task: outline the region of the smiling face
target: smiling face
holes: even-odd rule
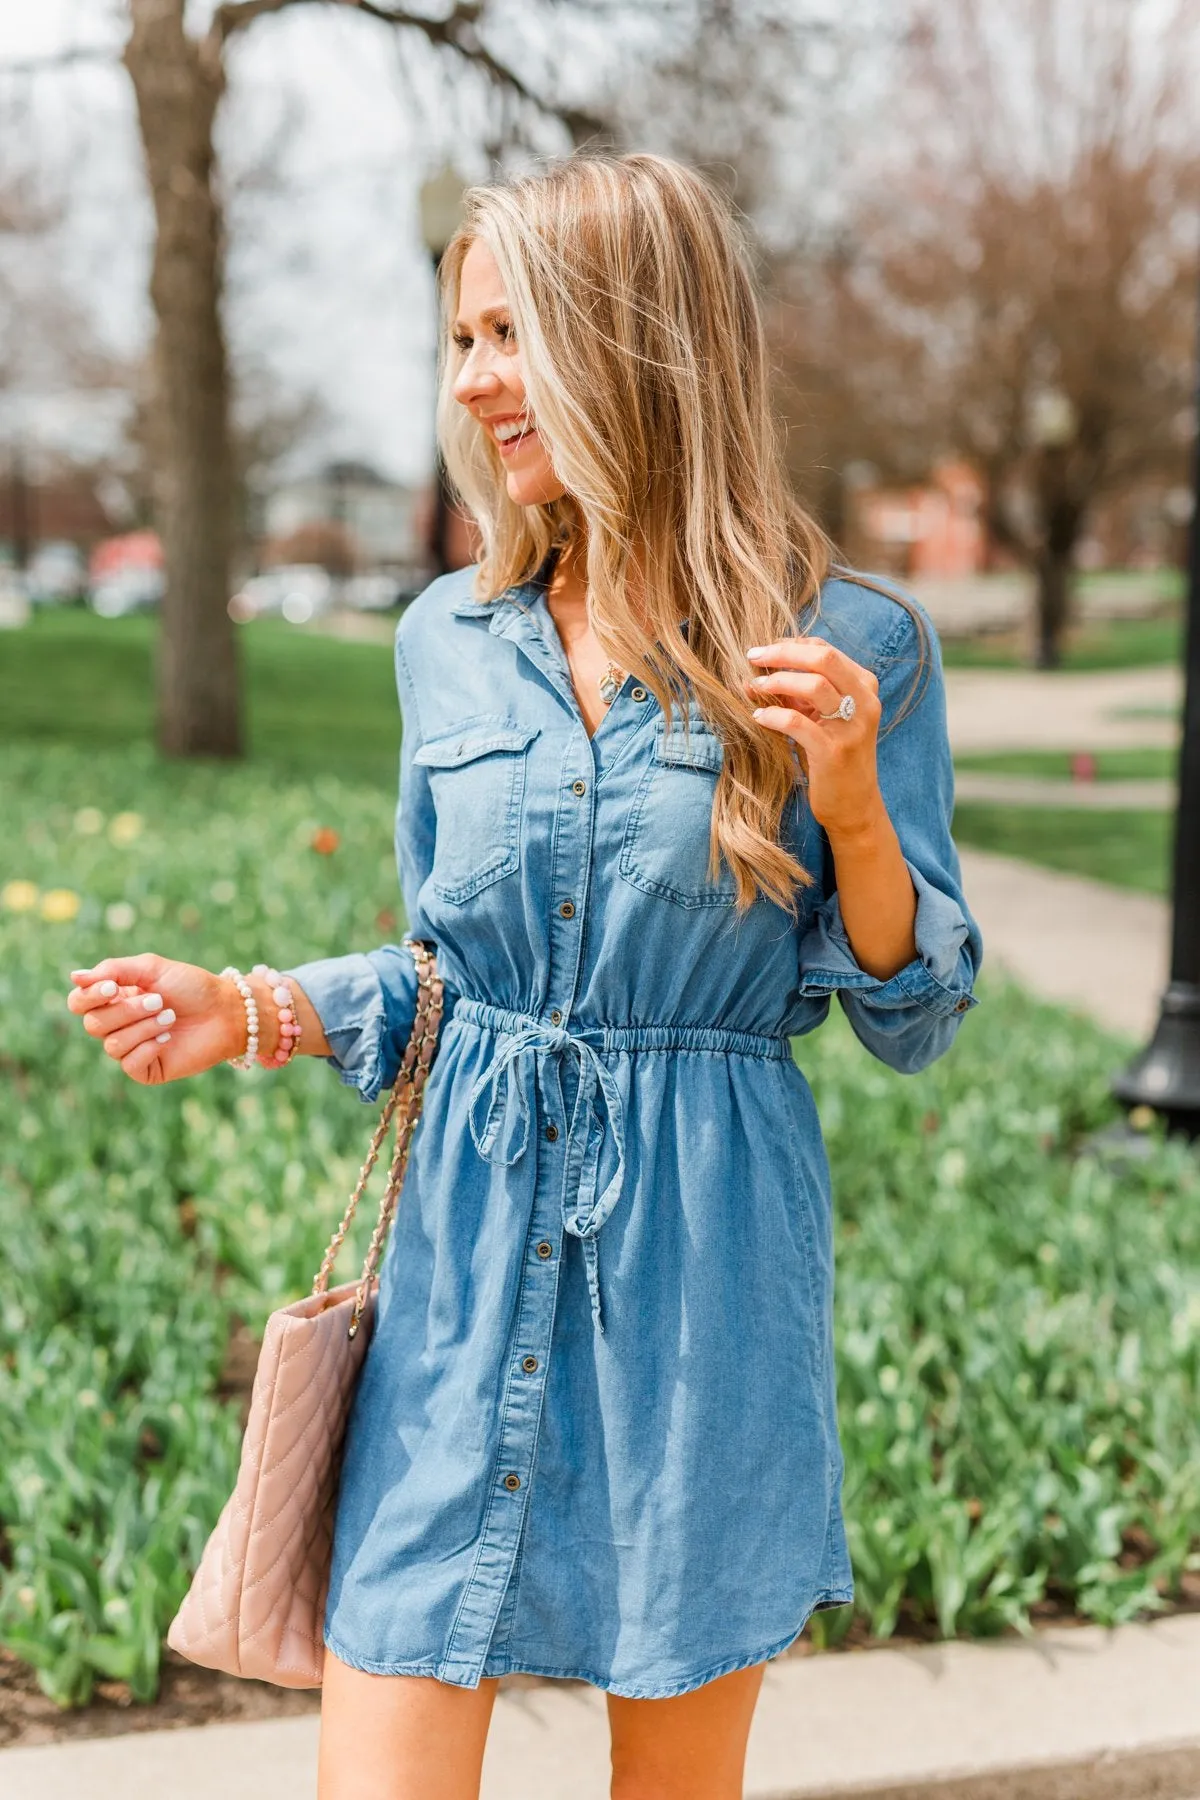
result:
[[[454,366],[453,397],[471,413],[494,443],[502,462],[509,499],[521,506],[544,505],[562,498],[565,490],[554,469],[530,411],[525,390],[521,354],[500,272],[490,249],[477,238],[468,247],[461,266],[457,312],[452,328]]]

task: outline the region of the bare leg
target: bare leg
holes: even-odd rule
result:
[[[379,1676],[352,1669],[327,1651],[324,1665],[317,1800],[478,1800],[484,1749],[498,1683],[494,1678],[481,1681],[477,1689],[462,1688],[424,1676]]]
[[[742,1800],[746,1748],[765,1666],[760,1663],[718,1678],[687,1694],[661,1699],[640,1700],[607,1696],[612,1740],[612,1800]]]

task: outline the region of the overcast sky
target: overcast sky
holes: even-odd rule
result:
[[[323,9],[301,9],[259,22],[231,54],[232,82],[222,122],[227,171],[250,168],[276,133],[283,143],[278,191],[235,201],[229,323],[239,352],[267,362],[284,389],[321,395],[333,417],[318,451],[367,458],[402,479],[421,479],[430,465],[433,344],[433,284],[417,221],[416,191],[423,176],[440,165],[449,145],[412,126],[412,102],[398,79],[394,46],[386,29]],[[122,352],[144,343],[148,321],[145,288],[150,223],[130,87],[120,67],[75,66],[29,77],[2,74],[3,63],[53,54],[69,45],[120,44],[116,9],[103,0],[0,0],[0,143],[32,145],[69,201],[68,223],[56,245],[72,289],[94,314],[106,341]],[[48,435],[62,428],[63,407],[43,406],[38,414]]]
[[[468,85],[448,86],[425,42],[336,7],[300,6],[260,20],[233,43],[219,133],[222,173],[231,185],[228,327],[239,364],[265,366],[285,396],[317,395],[330,424],[303,454],[308,466],[329,455],[361,458],[404,480],[422,480],[432,464],[433,279],[419,234],[417,196],[421,181],[452,157],[469,180],[487,175],[486,160],[464,148],[482,142],[480,102]],[[66,224],[47,251],[108,345],[127,356],[145,346],[149,325],[146,286],[150,223],[130,84],[116,60],[125,25],[122,0],[0,0],[0,158],[29,157],[66,206]],[[638,140],[658,149],[668,110],[631,96],[663,45],[661,11],[633,0],[614,26],[610,10],[537,15],[546,0],[494,0],[501,23],[495,39],[538,91],[574,89],[580,102],[619,67],[616,87],[642,120]],[[798,133],[773,173],[766,227],[783,231],[829,196],[849,114],[867,115],[883,19],[895,22],[898,0],[857,0],[852,24],[841,23],[842,0],[788,0],[802,19],[827,16],[859,41],[847,63],[807,81],[803,105],[787,105]],[[85,432],[70,404],[46,400],[44,380],[22,423],[23,434],[80,445]],[[109,49],[112,59],[27,74],[11,68],[76,46]],[[32,291],[42,273],[26,246],[8,246],[22,258]],[[267,191],[244,179],[266,162],[276,177]],[[749,28],[763,0],[738,0],[738,20]],[[734,155],[731,144],[698,144],[702,154]],[[110,426],[102,408],[89,415],[98,435]],[[193,17],[201,23],[213,0],[193,0]],[[548,130],[542,149],[563,147]]]

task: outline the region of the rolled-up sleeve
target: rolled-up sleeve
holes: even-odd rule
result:
[[[814,998],[836,993],[856,1035],[877,1058],[905,1073],[923,1068],[949,1048],[964,1015],[978,1002],[973,990],[982,956],[981,934],[963,895],[958,854],[952,838],[953,767],[946,725],[945,695],[939,647],[931,623],[920,613],[924,631],[906,610],[876,664],[883,710],[878,751],[878,770],[881,792],[904,855],[916,895],[915,959],[886,979],[873,976],[858,964],[845,929],[826,844],[831,890],[807,923],[800,942],[800,992]],[[920,667],[923,635],[925,667]]]
[[[283,971],[296,979],[316,1011],[333,1054],[324,1059],[337,1070],[342,1083],[355,1088],[365,1102],[373,1102],[395,1081],[414,1022],[417,988],[416,968],[410,953],[403,945],[387,944],[369,951],[313,960]],[[421,739],[417,699],[398,627],[395,649],[397,689],[402,719],[399,790],[395,821],[395,846],[400,884],[410,935],[420,939],[426,935],[419,911],[419,892],[432,867],[436,819],[426,771],[413,760]],[[456,997],[443,972],[444,994],[443,1024]]]

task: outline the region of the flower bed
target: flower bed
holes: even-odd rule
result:
[[[85,1702],[98,1680],[152,1698],[159,1678],[162,1636],[235,1473],[242,1404],[229,1355],[281,1300],[306,1289],[328,1230],[357,1174],[372,1112],[312,1060],[280,1076],[222,1070],[152,1091],[125,1080],[64,1009],[70,970],[110,953],[150,948],[215,967],[273,957],[277,964],[398,939],[390,795],[327,777],[289,784],[260,770],[160,764],[145,747],[91,754],[62,746],[0,749],[7,829],[0,872],[0,1225],[0,1643],[36,1668],[44,1690],[63,1705]],[[826,1124],[837,1191],[839,1388],[858,1614],[878,1637],[915,1618],[942,1635],[1021,1629],[1048,1598],[1108,1623],[1171,1604],[1200,1558],[1200,1172],[1193,1154],[1164,1144],[1122,1172],[1076,1150],[1084,1133],[1112,1117],[1104,1083],[1118,1051],[1096,1031],[1010,992],[992,990],[946,1060],[919,1078],[898,1078],[870,1060],[839,1021],[798,1046]],[[850,1607],[812,1620],[818,1642],[835,1641],[852,1623]]]

